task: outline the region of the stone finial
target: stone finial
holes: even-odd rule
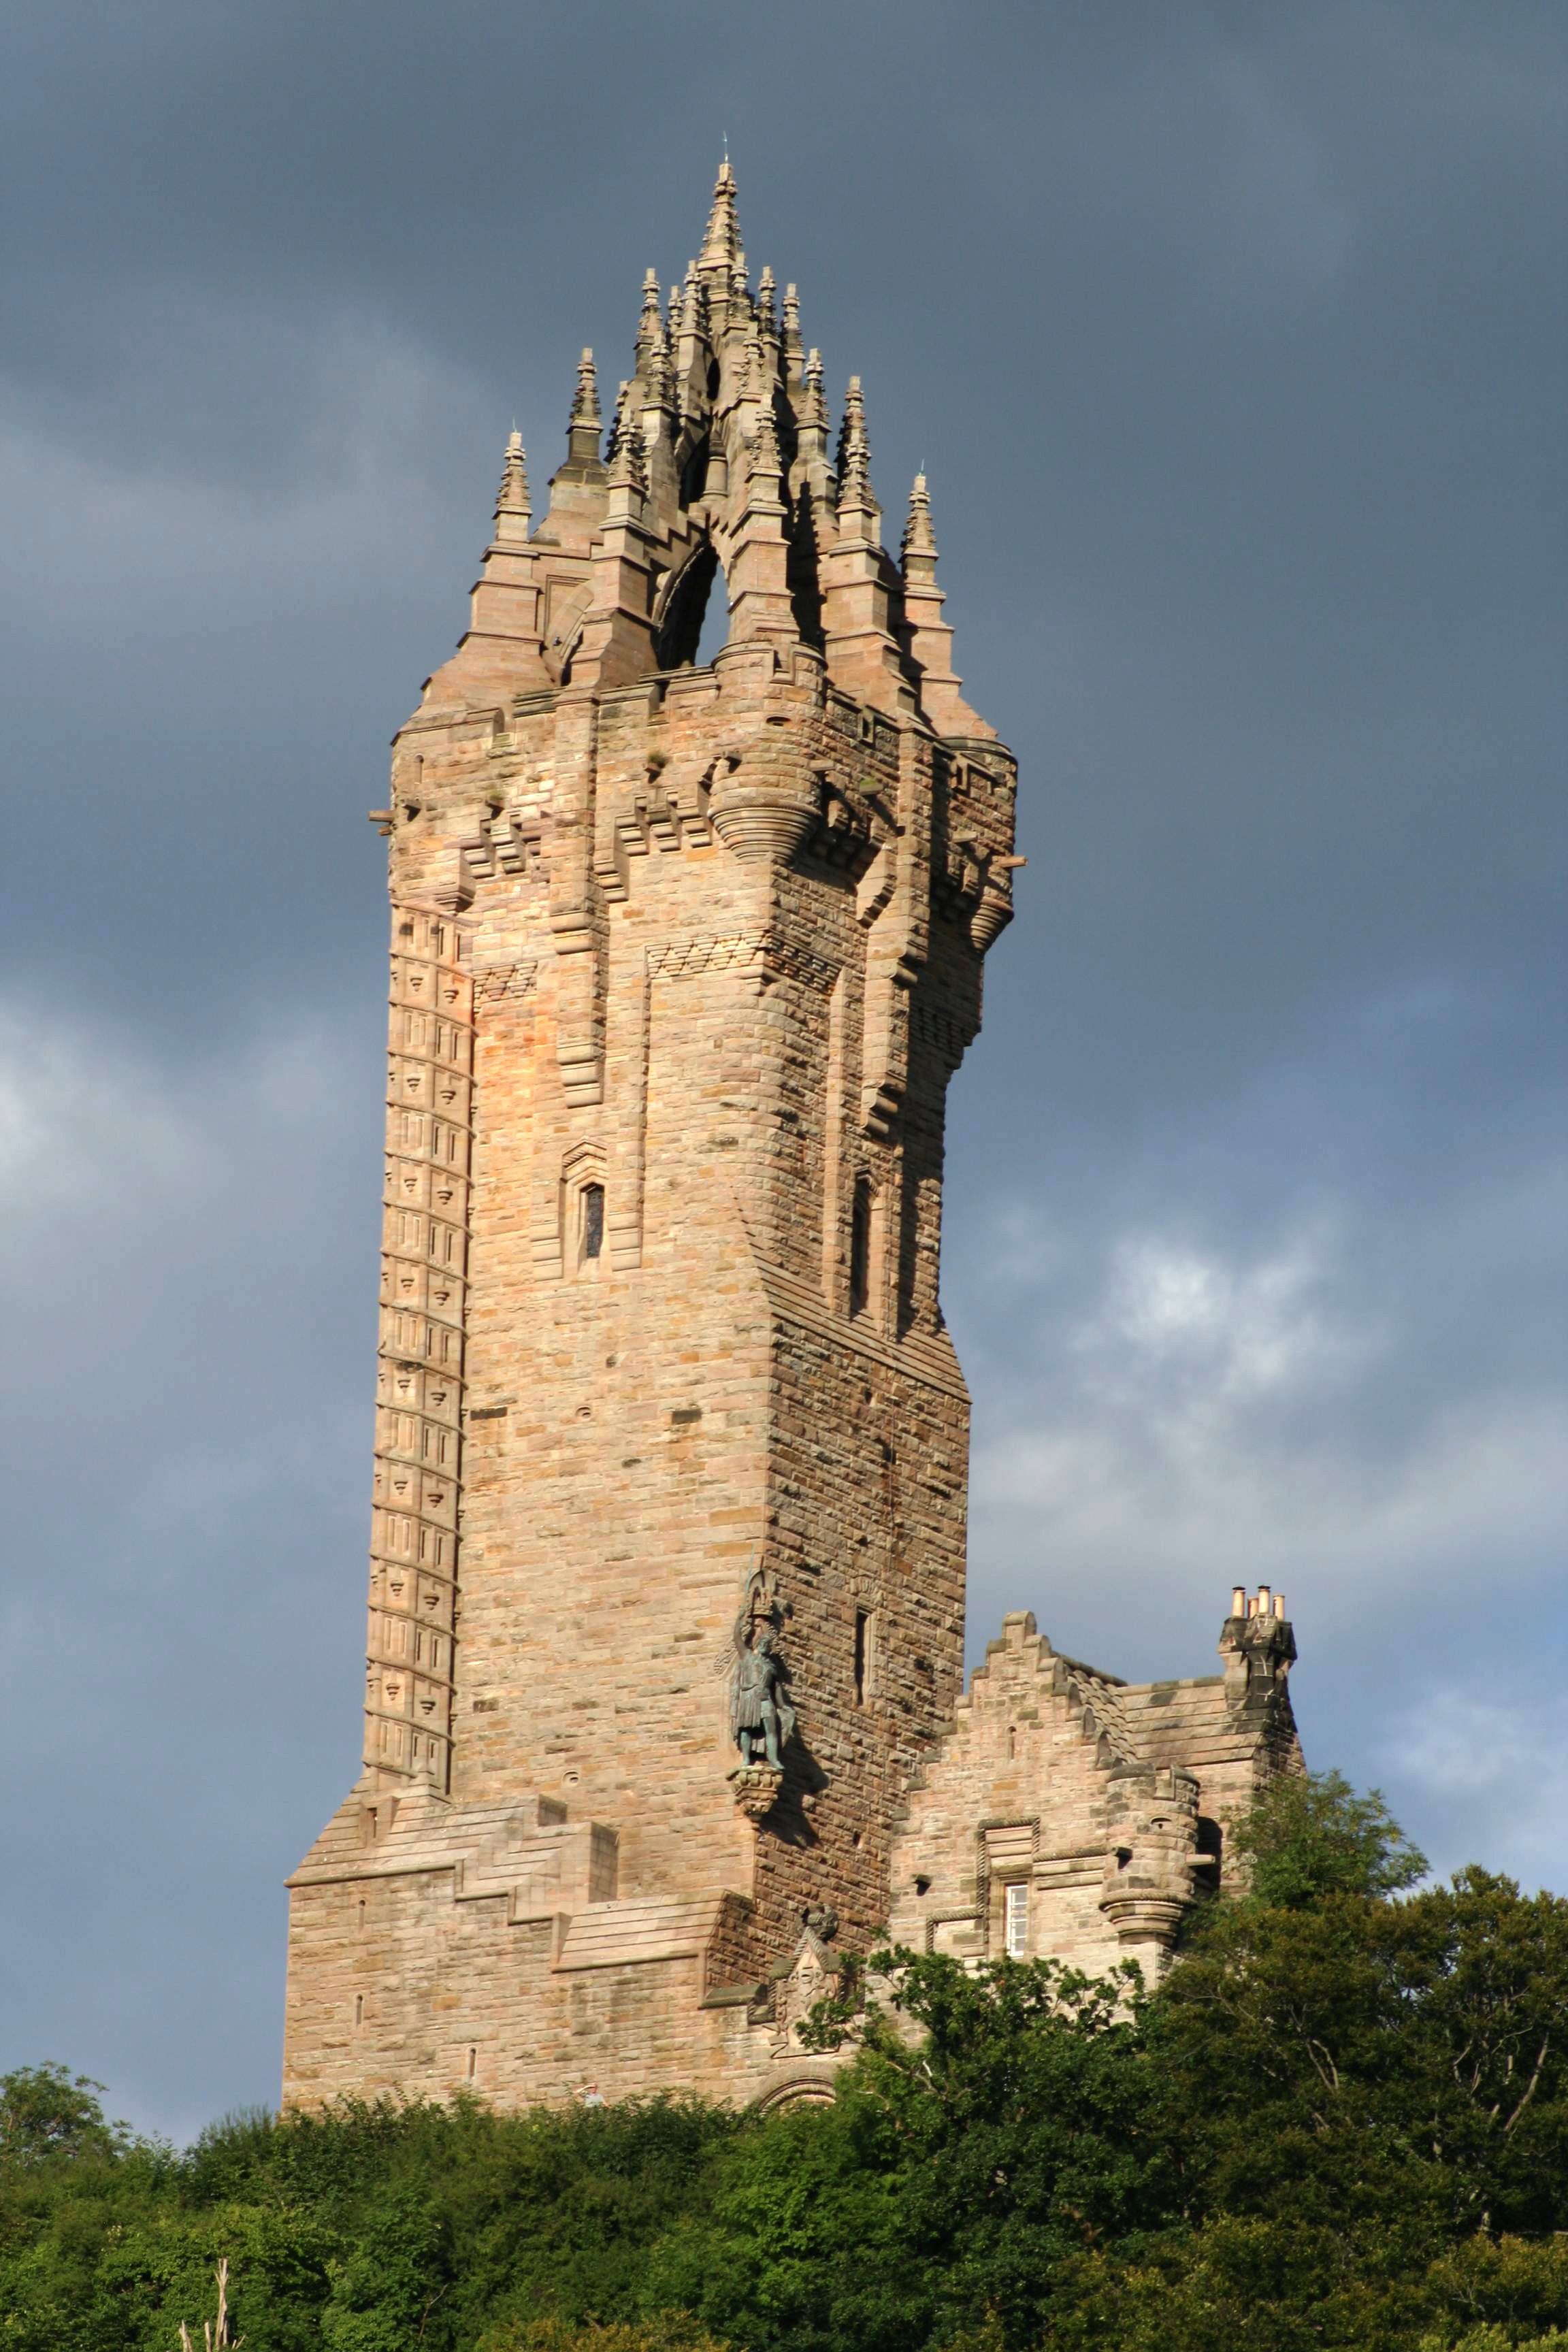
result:
[[[869,479],[869,445],[860,377],[857,375],[849,379],[838,445],[838,512],[840,527],[850,537],[875,541],[879,530],[880,512],[871,490]]]
[[[754,306],[749,285],[746,257],[743,250],[737,250],[729,276],[728,288],[729,318],[732,323],[742,324],[749,322],[754,315]]]
[[[799,426],[816,428],[826,433],[828,421],[824,388],[824,372],[820,351],[813,346],[806,358],[803,372],[803,389],[798,418]]]
[[[915,475],[901,544],[903,566],[906,577],[933,578],[938,551],[931,522],[931,505],[926,476],[922,470]]]
[[[647,497],[649,488],[645,439],[639,425],[629,415],[619,433],[615,453],[610,464],[608,481],[611,489],[630,488],[640,500]]]
[[[782,309],[782,349],[787,366],[798,371],[802,352],[798,295],[795,282],[786,282]]]
[[[504,518],[520,520],[525,529],[531,517],[526,466],[526,455],[520,432],[514,427],[508,439],[494,517],[499,525]]]
[[[591,347],[584,347],[577,371],[577,381],[569,418],[570,457],[574,460],[597,461],[602,418],[594,356]]]
[[[705,334],[708,310],[706,289],[700,276],[696,260],[689,260],[687,266],[681,291],[678,331],[681,336],[689,335],[700,338]]]
[[[837,445],[837,467],[841,480],[847,482],[857,475],[863,482],[868,472],[869,448],[861,378],[858,374],[849,377]]]
[[[618,383],[616,400],[604,452],[606,464],[612,463],[616,453],[624,430],[631,414],[631,398],[632,387],[630,380],[623,379]]]
[[[782,470],[782,457],[771,397],[763,388],[757,415],[755,430],[749,455],[747,473],[749,482],[763,485],[773,497],[777,498]]]
[[[698,264],[702,270],[724,271],[727,279],[739,247],[736,210],[736,183],[728,154],[724,156],[716,182],[711,207]]]
[[[632,381],[621,382],[606,455],[611,487],[633,487],[640,497],[647,497],[648,488],[646,443],[636,413],[634,384]]]
[[[775,305],[775,283],[772,268],[764,265],[759,281],[756,308],[758,329],[764,338],[774,338],[777,332]]]
[[[640,372],[650,355],[658,349],[663,336],[659,282],[657,270],[650,266],[645,272],[639,321],[636,340],[636,350]]]

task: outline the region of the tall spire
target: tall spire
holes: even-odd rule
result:
[[[713,200],[701,249],[699,267],[703,270],[723,271],[726,282],[739,246],[736,209],[736,181],[726,152],[715,185]]]
[[[595,462],[599,456],[599,441],[602,420],[593,352],[591,347],[584,347],[578,367],[578,378],[569,418],[569,458],[580,462]]]

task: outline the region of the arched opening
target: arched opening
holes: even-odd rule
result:
[[[694,501],[704,495],[707,484],[710,440],[705,436],[692,447],[682,467],[679,488],[679,498],[682,508],[689,508]]]
[[[1209,1817],[1198,1816],[1194,1844],[1198,1863],[1194,1874],[1194,1887],[1200,1891],[1217,1891],[1220,1885],[1223,1852],[1223,1832],[1220,1822]]]
[[[709,664],[729,640],[729,603],[726,584],[715,548],[706,540],[689,559],[672,586],[656,642],[655,659],[661,671]]]

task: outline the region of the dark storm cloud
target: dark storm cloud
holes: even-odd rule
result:
[[[8,805],[0,1077],[18,1560],[6,1603],[5,1737],[28,1908],[4,1965],[8,2057],[63,2054],[174,2128],[275,2086],[281,1876],[353,1769],[372,1335],[382,889],[363,810],[383,797],[385,740],[455,636],[513,415],[540,484],[557,458],[576,348],[592,341],[611,383],[627,361],[642,267],[679,276],[727,131],[750,257],[795,279],[833,390],[862,373],[889,539],[914,466],[929,464],[960,668],[1023,761],[1021,914],[991,961],[985,1034],[954,1090],[948,1301],[977,1400],[973,1634],[1021,1598],[1060,1639],[1117,1671],[1202,1671],[1232,1575],[1275,1573],[1296,1607],[1312,1752],[1387,1783],[1445,1862],[1474,1847],[1563,1883],[1558,1718],[1514,1704],[1520,1626],[1545,1683],[1568,1650],[1555,1564],[1563,1145],[1552,887],[1561,853],[1564,76],[1560,16],[1532,5],[827,6],[153,5],[40,9],[4,36],[0,622]]]

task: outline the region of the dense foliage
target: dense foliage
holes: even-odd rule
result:
[[[0,2352],[173,2352],[180,2324],[211,2314],[216,2262],[229,2258],[234,2326],[252,2352],[1568,2352],[1568,1907],[1474,1868],[1436,1887],[1380,1804],[1331,1776],[1276,1789],[1244,1830],[1251,1892],[1205,1906],[1164,1984],[1148,1997],[1133,1975],[1095,1985],[1048,1964],[997,1963],[973,1976],[945,1958],[886,1954],[816,2030],[823,2043],[858,2034],[836,2104],[755,2118],[679,2100],[507,2117],[474,2104],[346,2105],[317,2118],[230,2117],[181,2154],[106,2124],[92,2084],[54,2065],[0,2077]]]

